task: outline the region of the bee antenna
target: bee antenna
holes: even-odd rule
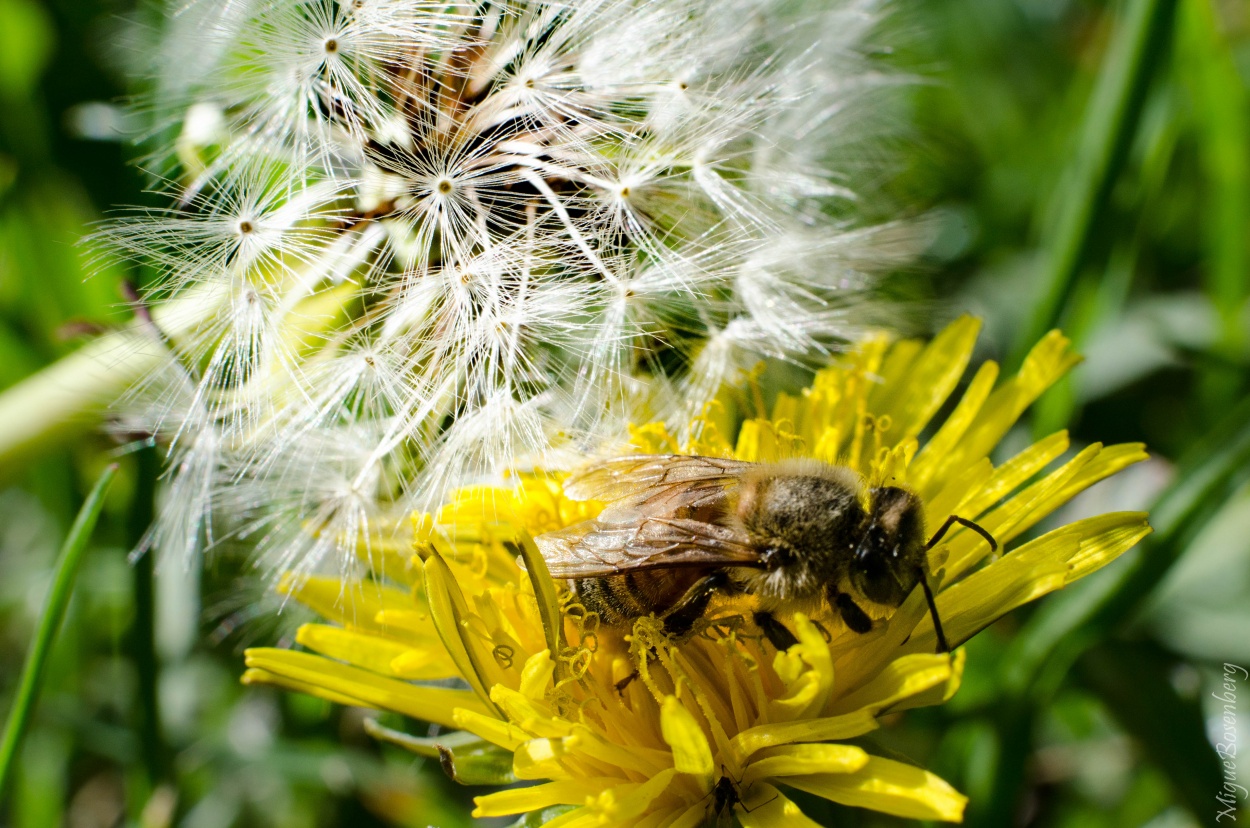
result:
[[[926,545],[926,551],[934,548],[945,534],[956,524],[961,525],[973,531],[986,540],[990,547],[991,554],[998,551],[998,544],[992,534],[972,520],[955,515],[950,515]]]
[[[923,568],[919,568],[919,578],[934,625],[937,641],[937,653],[948,653],[951,649],[944,633],[931,587]]]

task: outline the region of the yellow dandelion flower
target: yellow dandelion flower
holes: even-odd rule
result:
[[[719,598],[692,637],[674,643],[654,616],[638,619],[626,639],[605,628],[551,578],[533,537],[595,516],[600,505],[570,500],[556,479],[527,474],[511,489],[462,489],[437,515],[414,518],[415,556],[370,543],[369,561],[380,575],[345,608],[344,584],[332,578],[290,579],[282,588],[329,621],[302,627],[296,639],[307,652],[261,648],[248,651],[246,681],[274,684],[346,704],[389,710],[454,730],[428,740],[373,727],[376,734],[441,760],[448,773],[468,783],[534,781],[476,798],[476,816],[536,813],[530,823],[559,828],[597,825],[692,826],[733,818],[746,826],[813,825],[786,793],[796,789],[840,803],[918,819],[961,821],[966,798],[937,776],[847,742],[878,727],[882,714],[944,702],[957,691],[964,652],[936,653],[936,633],[920,589],[861,634],[852,633],[830,612],[785,617],[798,642],[780,653],[750,623],[749,597]],[[726,409],[711,410],[684,445],[659,425],[637,428],[634,441],[642,452],[698,454],[755,461],[807,456],[852,468],[869,481],[906,487],[922,500],[930,534],[951,514],[974,520],[1007,550],[994,556],[978,533],[958,525],[928,554],[939,617],[955,647],[1007,612],[1108,564],[1150,531],[1143,513],[1111,513],[1065,525],[1019,545],[1012,543],[1082,489],[1145,457],[1142,445],[1089,446],[1047,472],[1069,447],[1067,433],[1052,434],[996,466],[989,456],[1029,404],[1078,361],[1065,338],[1053,332],[1034,348],[1018,375],[999,384],[996,364],[983,363],[941,424],[932,422],[964,375],[978,330],[978,322],[964,317],[928,343],[871,338],[821,372],[800,396],[780,396],[769,415],[731,426]]]

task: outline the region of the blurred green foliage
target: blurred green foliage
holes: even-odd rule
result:
[[[1156,460],[1097,488],[1061,517],[1149,505],[1161,496],[1158,537],[1108,571],[1030,611],[1018,612],[971,642],[964,686],[951,705],[910,713],[876,735],[874,749],[917,760],[971,795],[974,826],[1175,827],[1214,824],[1219,777],[1209,739],[1220,711],[1211,696],[1225,661],[1250,666],[1250,403],[1250,6],[1221,0],[1103,3],[1056,0],[921,0],[896,6],[881,40],[895,47],[888,60],[915,78],[907,137],[893,149],[883,214],[903,209],[933,231],[921,267],[896,279],[922,329],[967,310],[987,319],[984,356],[1009,360],[1041,315],[1074,335],[1088,362],[1037,406],[1032,429],[1071,428],[1075,444],[1145,440]],[[247,564],[224,554],[202,573],[127,561],[149,521],[157,466],[150,450],[123,452],[102,437],[89,436],[0,473],[0,706],[7,710],[51,577],[53,557],[90,483],[113,458],[122,462],[61,633],[15,779],[0,806],[0,824],[15,827],[468,825],[468,796],[430,763],[367,737],[362,712],[238,685],[241,645],[282,640],[294,624],[289,610],[277,620],[243,578]],[[153,18],[128,0],[0,0],[0,387],[6,387],[72,349],[80,333],[125,319],[118,291],[125,269],[92,272],[77,241],[109,207],[147,201],[117,101],[128,92],[126,46]],[[1137,14],[1165,14],[1134,60],[1113,48]],[[804,800],[808,813],[838,825],[886,826],[898,821]],[[1043,314],[1047,290],[1058,302]]]

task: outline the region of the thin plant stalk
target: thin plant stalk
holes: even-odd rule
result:
[[[144,769],[150,787],[155,788],[167,775],[165,744],[161,728],[158,686],[160,666],[155,643],[155,550],[147,550],[135,559],[131,568],[135,611],[135,616],[131,630],[131,646],[138,682],[136,697],[139,735]],[[155,447],[148,447],[137,453],[138,478],[130,518],[130,532],[134,548],[140,548],[143,537],[152,523],[156,480],[161,470]]]
[[[102,473],[81,508],[61,550],[53,583],[31,649],[28,654],[0,746],[0,794],[4,791],[11,768],[19,750],[44,678],[53,643],[73,592],[77,571],[103,506],[106,492],[118,469],[117,464],[112,464]]]
[[[1250,220],[1250,163],[1244,150],[1250,142],[1250,102],[1229,43],[1221,34],[1217,13],[1208,0],[1186,4],[1178,22],[1178,71],[1192,103],[1197,150],[1209,186],[1202,202],[1205,261],[1205,290],[1219,318],[1219,333],[1214,345],[1215,357],[1205,366],[1199,389],[1206,410],[1222,410],[1236,395],[1239,385],[1238,362],[1247,341],[1243,313],[1250,288],[1250,247],[1243,229]]]

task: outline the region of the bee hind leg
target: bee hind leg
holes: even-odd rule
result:
[[[797,637],[770,612],[764,611],[754,612],[753,619],[755,623],[777,650],[783,651],[798,643]]]
[[[680,640],[688,635],[696,622],[703,616],[712,597],[718,592],[732,592],[732,582],[727,571],[719,570],[694,583],[663,617],[665,634]]]

